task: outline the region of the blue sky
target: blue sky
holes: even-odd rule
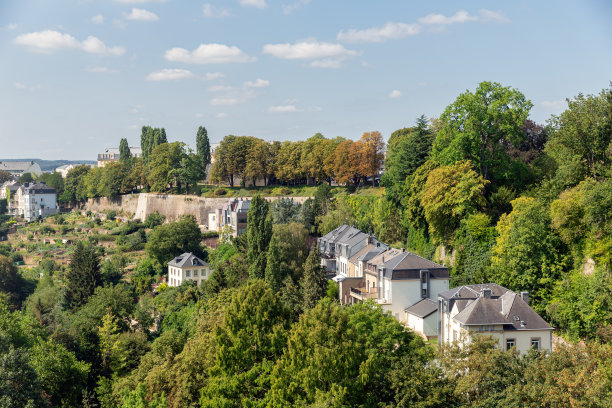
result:
[[[213,142],[219,142],[226,134],[251,135],[270,140],[301,140],[320,132],[329,137],[359,138],[364,131],[380,130],[386,138],[396,129],[412,125],[418,115],[438,116],[460,93],[487,79],[520,89],[534,104],[530,117],[541,123],[564,108],[564,99],[582,93],[595,93],[608,86],[612,76],[612,1],[447,1],[281,0],[184,1],[172,0],[39,0],[1,0],[0,11],[0,158],[38,157],[48,159],[92,159],[106,147],[117,146],[121,137],[127,138],[131,145],[138,145],[141,125],[165,127],[170,141],[180,140],[193,147],[197,128],[205,125]]]

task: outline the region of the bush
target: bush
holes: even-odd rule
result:
[[[214,193],[216,196],[223,196],[227,194],[227,190],[226,190],[222,188],[219,188],[215,190]]]
[[[286,187],[284,187],[280,189],[281,196],[282,195],[290,195],[292,191],[290,191],[292,190]]]
[[[200,191],[200,193],[203,197],[204,196],[209,192],[211,191],[211,189],[207,187],[202,187]]]
[[[147,217],[145,223],[144,221],[144,226],[151,229],[155,227],[156,226],[163,224],[164,221],[166,217],[163,215],[161,215],[157,212],[150,214]]]
[[[117,215],[116,211],[112,210],[110,210],[106,215],[106,219],[110,221],[114,221],[115,220]]]
[[[203,238],[215,238],[219,237],[219,233],[216,231],[206,231],[208,232],[204,232],[202,235]]]

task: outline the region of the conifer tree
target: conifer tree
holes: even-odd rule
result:
[[[277,241],[275,236],[273,235],[269,245],[265,273],[265,280],[272,291],[276,293],[280,290],[282,284],[281,267],[281,261]]]
[[[251,278],[264,279],[266,268],[266,257],[268,248],[272,234],[272,225],[271,220],[268,216],[269,208],[269,203],[258,194],[252,199],[247,217],[247,261],[249,265],[249,274]]]
[[[65,298],[68,306],[72,308],[80,306],[86,303],[88,299],[94,292],[95,288],[102,283],[99,260],[94,248],[85,244],[81,241],[77,243],[66,277],[67,277]]]
[[[131,153],[127,140],[128,139],[122,138],[119,145],[119,151],[120,155],[119,159],[121,162],[125,162],[129,160],[131,157]]]
[[[316,305],[317,301],[326,295],[327,284],[326,273],[321,264],[321,255],[317,245],[313,245],[311,249],[308,257],[304,265],[304,270],[302,278],[300,280],[300,286],[302,294],[302,306],[303,310],[308,310]]]
[[[205,170],[207,166],[211,163],[210,142],[208,137],[206,128],[201,125],[198,129],[196,139],[196,151],[197,155],[201,158],[202,163],[202,167],[204,170],[204,174],[203,178],[206,178]]]

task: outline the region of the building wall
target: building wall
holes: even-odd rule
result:
[[[416,316],[405,312],[404,322],[408,325],[407,326],[413,330],[423,334],[428,337],[436,337],[438,333],[437,332],[437,313],[433,313],[426,317],[422,318]]]
[[[174,287],[179,286],[185,281],[194,280],[198,286],[205,280],[206,280],[210,277],[211,273],[210,267],[208,265],[200,266],[194,266],[181,268],[168,265],[168,275],[167,282],[168,286]],[[194,271],[197,271],[198,277],[194,276]],[[187,276],[187,272],[189,272],[189,277]]]

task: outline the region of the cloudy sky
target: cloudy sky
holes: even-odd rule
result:
[[[487,79],[520,89],[534,104],[531,117],[540,123],[564,108],[564,99],[580,92],[595,93],[608,86],[612,75],[612,1],[481,1],[233,0],[204,2],[171,0],[1,0],[0,11],[0,158],[92,159],[106,147],[117,146],[121,137],[138,146],[141,125],[165,127],[170,141],[181,140],[193,146],[198,125],[205,125],[214,143],[228,134],[257,136],[269,140],[299,140],[320,132],[329,137],[341,136],[357,139],[365,131],[380,130],[385,137],[398,128],[412,125],[418,115],[437,116],[460,93]]]

